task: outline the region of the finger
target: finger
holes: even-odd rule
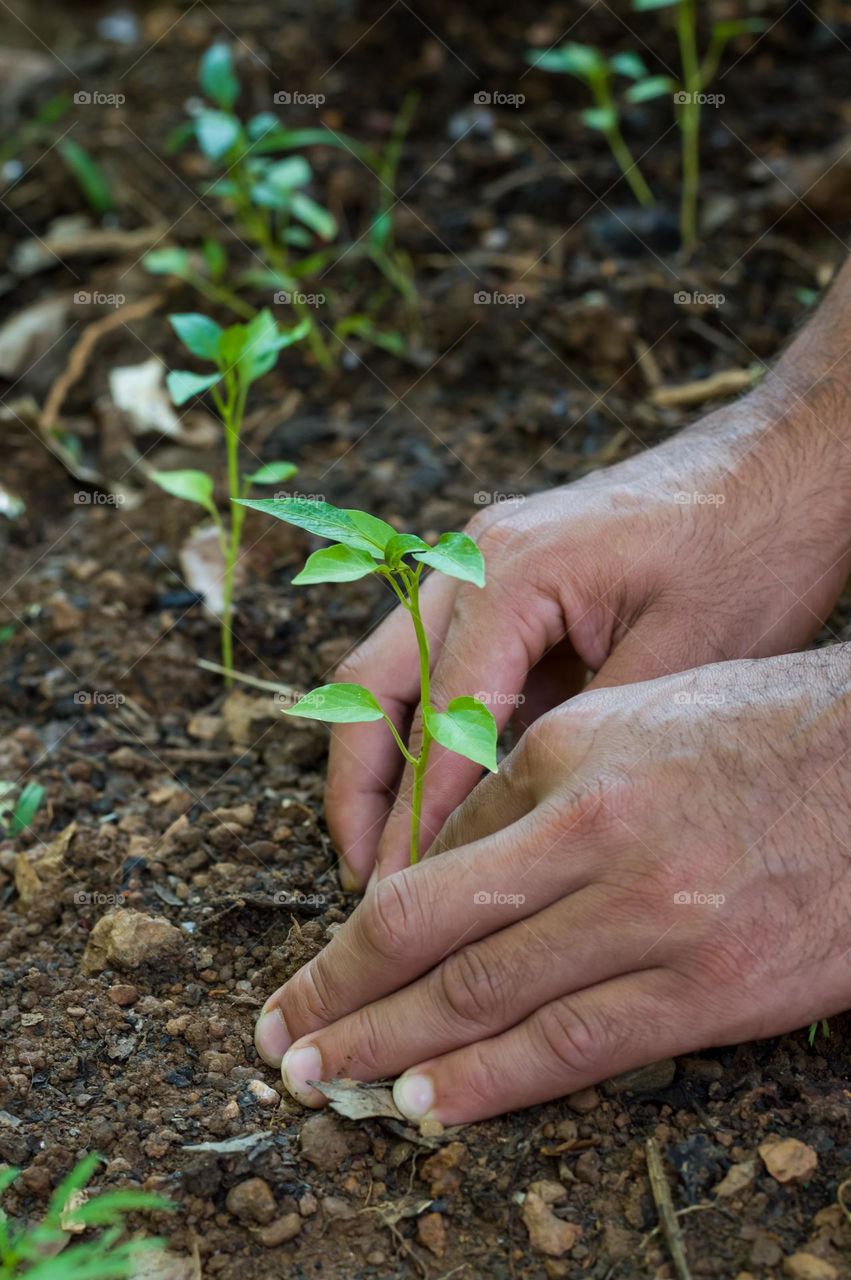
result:
[[[522,1023],[501,1034],[417,1065],[398,1079],[394,1087],[395,1104],[412,1122],[432,1117],[448,1125],[476,1121],[569,1094],[627,1070],[667,1057],[705,1047],[712,1038],[695,1014],[694,995],[681,977],[666,969],[656,968],[621,976],[540,1007]]]
[[[507,899],[482,903],[474,914],[470,905],[485,884],[512,885],[529,859],[529,848],[542,848],[541,822],[531,814],[487,839],[374,882],[353,914],[324,949],[267,1000],[257,1024],[254,1040],[259,1054],[271,1065],[278,1065],[290,1044],[359,1008],[408,985],[461,946],[518,920],[518,906]],[[540,861],[544,872],[536,877],[519,909],[520,916],[531,915],[547,906],[561,894],[579,888],[590,878],[592,852],[567,858],[553,846]],[[453,896],[447,901],[446,884],[453,883]]]
[[[629,628],[619,620],[618,625],[625,633],[587,687],[593,689],[639,682],[681,672],[690,668],[723,657],[709,639],[693,628],[687,616],[656,608],[643,613]]]
[[[538,595],[529,584],[520,584],[509,578],[495,578],[482,590],[464,583],[460,587],[445,642],[433,668],[431,683],[431,704],[442,711],[454,697],[473,694],[486,701],[501,731],[509,720],[528,673],[548,647],[563,635],[564,627],[558,602]],[[483,773],[480,766],[433,743],[425,779],[421,823],[421,850],[425,852],[451,812],[466,797]],[[398,797],[387,820],[377,853],[379,872],[383,876],[407,864],[411,810],[411,778],[409,769],[403,778]],[[411,751],[418,752],[421,726],[417,718],[411,734]]]
[[[576,653],[570,641],[565,639],[549,649],[530,672],[522,693],[517,700],[516,707],[512,721],[512,732],[518,737],[542,715],[560,705],[576,694],[582,691],[587,681],[588,670],[587,665]]]
[[[523,920],[451,954],[427,975],[403,990],[364,1007],[294,1044],[282,1061],[282,1077],[287,1089],[305,1105],[322,1105],[326,1099],[309,1082],[346,1076],[369,1081],[396,1074],[423,1058],[440,1055],[511,1027],[549,1001],[636,969],[659,933],[651,922],[630,921],[613,933],[609,892],[591,885],[541,911],[530,920]],[[479,892],[467,906],[474,913],[484,904],[476,900],[495,896]],[[501,892],[513,896],[522,906],[523,894],[507,884]]]
[[[332,732],[325,803],[329,831],[341,858],[340,873],[344,889],[363,887],[372,868],[381,831],[394,800],[402,763],[397,747],[385,722],[337,726]],[[337,679],[364,685],[376,696],[402,736],[406,738],[411,714],[419,699],[418,652],[409,615],[399,606],[338,670]],[[421,596],[422,612],[433,648],[439,653],[449,623],[456,583],[441,575],[433,575],[426,581]]]

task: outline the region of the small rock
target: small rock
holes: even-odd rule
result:
[[[354,1206],[342,1197],[336,1196],[323,1197],[322,1204],[323,1210],[328,1217],[338,1220],[351,1220],[357,1216],[357,1211]]]
[[[600,1105],[601,1099],[596,1089],[592,1087],[580,1090],[568,1096],[566,1101],[569,1108],[579,1114],[587,1114],[592,1112]]]
[[[839,1275],[837,1268],[825,1260],[807,1252],[798,1252],[785,1258],[783,1262],[783,1274],[795,1280],[836,1280]]]
[[[809,1146],[795,1138],[781,1139],[776,1138],[760,1144],[758,1151],[769,1174],[778,1182],[805,1181],[812,1176],[818,1165],[818,1154]]]
[[[108,995],[109,999],[116,1005],[120,1007],[127,1007],[132,1005],[138,1000],[139,994],[138,990],[135,986],[128,984],[116,984],[109,988]]]
[[[319,1205],[317,1198],[313,1193],[308,1191],[301,1198],[298,1203],[298,1209],[301,1216],[304,1217],[312,1216],[318,1211]]]
[[[274,1220],[256,1233],[259,1240],[266,1247],[272,1248],[287,1242],[295,1238],[301,1230],[302,1222],[298,1213],[288,1213]]]
[[[724,1177],[714,1189],[714,1194],[719,1197],[728,1198],[739,1194],[749,1187],[755,1179],[757,1166],[755,1159],[734,1163]]]
[[[63,592],[57,592],[47,600],[51,610],[52,627],[55,634],[62,635],[78,632],[82,624],[82,613],[67,597]]]
[[[423,1163],[420,1176],[430,1184],[430,1193],[433,1199],[453,1194],[460,1188],[462,1180],[462,1169],[466,1162],[468,1154],[466,1147],[460,1142],[451,1142],[430,1157]]]
[[[261,1107],[276,1107],[280,1102],[280,1096],[276,1090],[265,1082],[258,1079],[251,1079],[246,1086],[246,1090]]]
[[[673,1082],[677,1066],[673,1059],[665,1059],[623,1073],[611,1079],[608,1083],[608,1090],[616,1094],[628,1092],[653,1092],[667,1088]]]
[[[560,1220],[553,1211],[552,1205],[565,1199],[566,1193],[560,1183],[549,1181],[539,1181],[530,1185],[524,1199],[521,1213],[532,1247],[552,1257],[561,1257],[575,1245],[583,1232],[579,1225]]]
[[[321,1170],[330,1172],[338,1169],[344,1160],[352,1153],[351,1136],[343,1127],[340,1121],[333,1113],[325,1112],[310,1117],[302,1126],[300,1137],[301,1152],[305,1159]]]
[[[80,967],[84,973],[96,973],[111,967],[119,969],[136,969],[143,965],[155,963],[175,954],[184,946],[185,935],[166,920],[129,909],[118,909],[105,914],[95,925],[90,934]]]
[[[442,1215],[435,1212],[423,1214],[417,1221],[417,1234],[419,1242],[437,1258],[442,1258],[445,1252],[446,1244],[446,1229]]]
[[[24,851],[16,856],[14,864],[15,885],[22,905],[28,913],[50,920],[57,915],[60,908],[59,895],[66,872],[66,854],[77,830],[77,822],[72,822],[46,844],[40,844],[36,849]]]
[[[275,1216],[277,1206],[270,1187],[262,1178],[253,1177],[235,1185],[228,1193],[226,1203],[228,1211],[241,1221],[247,1223],[271,1224]]]
[[[774,1269],[782,1259],[782,1251],[777,1237],[766,1232],[759,1232],[756,1237],[751,1247],[748,1258],[750,1265],[759,1268],[767,1268]]]

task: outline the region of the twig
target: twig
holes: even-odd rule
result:
[[[753,370],[736,368],[720,371],[708,377],[681,385],[662,386],[653,391],[650,398],[653,404],[660,408],[674,408],[691,406],[701,404],[706,401],[729,396],[750,389],[756,380]]]
[[[297,701],[299,696],[298,692],[287,686],[235,671],[228,671],[221,665],[205,659],[199,659],[197,665],[203,669],[221,675],[229,675],[231,679],[258,688],[271,692],[279,693]]]
[[[648,1137],[646,1144],[646,1156],[651,1188],[662,1230],[666,1240],[678,1280],[692,1280],[686,1255],[684,1240],[673,1204],[658,1145],[653,1137]]]

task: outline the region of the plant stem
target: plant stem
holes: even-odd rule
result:
[[[615,158],[634,194],[641,205],[645,207],[651,207],[655,205],[655,199],[652,192],[638,168],[637,163],[624,139],[618,123],[606,131],[607,140]]]
[[[231,374],[223,409],[227,457],[229,498],[230,502],[230,535],[226,545],[226,553],[221,630],[222,650],[222,665],[226,670],[225,683],[228,688],[233,685],[233,590],[235,569],[238,556],[245,510],[235,502],[240,497],[239,458],[239,447],[241,427],[248,387],[241,387]]]
[[[425,711],[430,708],[430,662],[429,645],[419,610],[419,573],[407,570],[405,574],[410,611],[418,645],[420,669],[420,704],[423,721],[420,751],[413,765],[413,788],[411,810],[410,862],[412,866],[420,860],[420,834],[424,780],[432,740],[425,723]]]
[[[677,7],[677,30],[683,73],[683,85],[688,96],[686,102],[682,104],[680,122],[682,149],[681,237],[684,249],[690,250],[697,241],[697,213],[699,190],[699,141],[701,108],[699,98],[703,88],[697,45],[696,14],[693,0],[679,0]]]

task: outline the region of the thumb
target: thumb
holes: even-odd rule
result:
[[[696,634],[689,619],[666,609],[648,609],[630,626],[620,621],[625,632],[586,688],[597,689],[639,682],[677,673],[714,661],[723,661],[726,657],[708,636]]]

